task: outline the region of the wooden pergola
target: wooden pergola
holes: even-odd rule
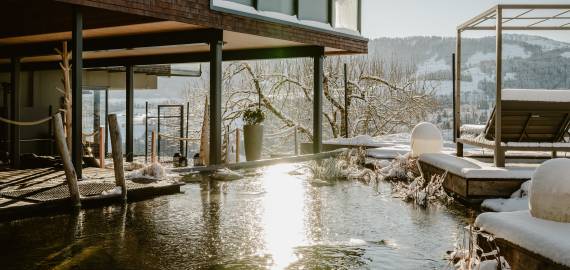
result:
[[[461,37],[463,32],[472,30],[479,31],[496,31],[496,101],[494,119],[494,162],[497,167],[505,167],[505,150],[512,150],[502,145],[501,141],[502,121],[501,123],[502,112],[502,108],[501,104],[503,87],[502,86],[503,79],[502,75],[503,65],[502,59],[503,51],[503,31],[555,31],[570,30],[570,4],[562,4],[558,5],[548,4],[513,4],[511,5],[497,5],[460,25],[457,29],[457,38],[455,64],[454,121],[454,140],[457,145],[457,156],[463,156],[463,143],[460,130],[461,124],[461,48],[462,42]]]

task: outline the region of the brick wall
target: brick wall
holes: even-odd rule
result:
[[[366,53],[368,41],[360,38],[352,38],[322,31],[312,30],[293,26],[270,22],[214,11],[210,9],[210,0],[55,0],[61,2],[87,6],[162,19],[182,22],[201,26],[280,39],[298,42],[310,45],[329,47],[356,53]]]

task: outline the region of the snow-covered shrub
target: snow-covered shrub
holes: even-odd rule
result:
[[[151,164],[133,171],[128,175],[127,176],[128,179],[141,179],[160,180],[164,179],[166,175],[166,171],[164,167],[159,163],[155,162]]]
[[[533,217],[554,221],[570,223],[570,175],[569,171],[570,165],[570,159],[554,159],[546,162],[538,167],[532,177],[530,192],[530,211]]]
[[[418,157],[422,154],[427,153],[441,153],[443,146],[443,138],[441,132],[434,124],[426,122],[422,122],[414,127],[411,134],[411,147],[412,151],[411,153],[412,157]]]
[[[342,180],[359,180],[368,183],[376,181],[378,174],[374,171],[363,167],[365,161],[366,151],[360,148],[358,149],[348,150],[344,153],[335,157],[319,161],[316,161],[309,163],[308,168],[311,174],[311,178],[323,181],[332,182]]]
[[[465,227],[463,236],[455,246],[454,250],[449,252],[447,258],[450,263],[451,269],[462,270],[511,270],[510,266],[506,260],[501,255],[499,247],[496,245],[494,237],[477,229],[476,229],[472,225]],[[487,245],[486,249],[482,249],[482,245]]]

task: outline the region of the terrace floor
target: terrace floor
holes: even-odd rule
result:
[[[9,170],[0,171],[0,218],[16,218],[22,215],[39,213],[48,208],[61,208],[70,205],[68,188],[63,170],[56,168],[41,168],[39,169]],[[112,169],[90,168],[84,168],[83,173],[84,180],[79,181],[78,184],[83,204],[103,203],[110,200],[101,196],[101,192],[112,190],[115,186],[114,174]],[[129,200],[145,197],[179,192],[180,184],[175,180],[168,180],[151,183],[138,183],[127,179],[127,195]]]

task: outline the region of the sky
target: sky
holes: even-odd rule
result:
[[[570,0],[362,0],[362,34],[368,38],[387,37],[426,36],[455,36],[457,26],[497,4],[570,4]],[[570,31],[528,31],[524,33],[544,36],[562,41],[570,42]],[[478,37],[482,35],[491,36],[493,32],[468,31],[465,37]]]

